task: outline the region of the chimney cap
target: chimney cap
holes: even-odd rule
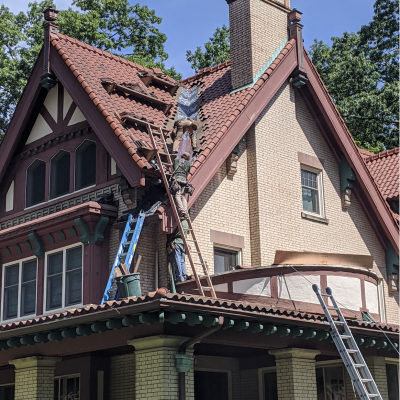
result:
[[[49,7],[43,12],[44,16],[44,19],[49,22],[53,22],[57,20],[57,16],[59,11],[54,9],[50,7]]]
[[[300,22],[302,18],[302,12],[301,12],[295,8],[293,8],[293,9],[288,15],[289,21],[292,23]]]

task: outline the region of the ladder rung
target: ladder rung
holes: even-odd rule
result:
[[[331,307],[325,307],[329,310],[336,310],[337,312],[338,308],[332,307]]]
[[[345,324],[345,322],[341,321],[332,321],[336,324]]]
[[[192,264],[199,265],[205,265],[202,263],[194,263]]]
[[[123,253],[122,253],[118,256],[122,257],[126,256],[128,253],[129,252],[125,252]]]
[[[340,338],[345,339],[351,339],[352,337],[353,336],[345,335],[340,335],[339,334]]]
[[[364,364],[353,364],[355,368],[363,368],[367,366]]]
[[[198,242],[196,240],[186,239],[186,241],[194,242]]]
[[[349,354],[353,354],[359,352],[359,350],[353,349],[346,349]]]
[[[161,135],[162,132],[152,131],[152,135],[153,134]]]
[[[374,380],[370,379],[360,379],[361,382],[364,383],[372,382]]]
[[[202,286],[202,289],[209,290],[214,289],[211,287]]]
[[[163,165],[167,165],[172,166],[172,164],[162,162]]]
[[[194,251],[189,251],[190,253],[194,253],[201,254],[200,252]]]
[[[129,245],[131,242],[132,241],[128,241],[124,243],[121,245],[125,246]]]
[[[381,396],[378,394],[368,394],[368,397],[371,398],[376,398]]]
[[[321,293],[321,296],[328,297],[332,297],[332,295]]]

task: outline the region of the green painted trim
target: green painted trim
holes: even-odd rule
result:
[[[98,221],[95,227],[94,232],[94,243],[97,245],[101,245],[103,242],[105,238],[104,237],[104,232],[109,222],[109,217],[102,215]]]
[[[10,257],[11,255],[11,253],[9,249],[7,248],[9,247],[4,247],[3,250],[6,254],[6,257]]]
[[[35,231],[31,231],[33,232],[28,233],[28,238],[33,245],[34,247],[34,255],[38,258],[43,258],[44,256],[44,247],[42,239],[39,237]]]
[[[30,243],[28,242],[30,241],[24,241],[24,245],[25,245],[27,251],[31,251],[32,249],[32,247]]]
[[[398,275],[399,273],[399,256],[396,252],[391,242],[389,241],[388,240],[387,248],[385,254],[386,269],[387,275]]]
[[[77,337],[76,329],[72,328],[67,328],[69,329],[65,329],[61,332],[61,336],[64,338],[69,338],[73,339]]]
[[[192,365],[194,357],[190,355],[177,353],[176,355],[175,353],[175,366],[178,372],[181,373],[185,373],[189,371],[192,367]]]
[[[185,321],[189,326],[193,326],[201,324],[203,320],[203,317],[200,315],[189,313],[185,313],[186,317]]]
[[[88,336],[92,334],[93,333],[91,329],[91,325],[81,325],[76,328],[76,333],[81,336]]]
[[[53,331],[49,333],[48,336],[49,341],[54,341],[59,342],[63,340],[63,337],[60,331]]]
[[[34,336],[34,339],[36,343],[45,343],[49,342],[48,335],[48,334],[44,332],[40,332]]]
[[[255,322],[250,322],[250,325],[248,329],[249,332],[254,333],[262,332],[264,328],[264,327],[261,323]]]
[[[60,241],[65,241],[66,239],[66,237],[63,231],[61,230],[57,230],[57,233],[60,239]]]
[[[68,227],[68,229],[70,232],[72,236],[72,237],[76,237],[77,235],[77,234],[74,228],[72,227]]]
[[[291,329],[285,326],[278,326],[277,329],[276,334],[280,337],[285,337],[290,335]]]
[[[241,332],[240,331],[248,329],[250,325],[250,323],[246,321],[242,320],[237,320],[239,321],[235,321],[235,325],[233,326],[233,330]]]
[[[123,326],[122,321],[121,319],[117,319],[113,318],[109,320],[106,323],[107,328],[111,330],[117,330],[122,328]]]
[[[17,253],[17,254],[21,254],[22,251],[21,250],[20,246],[18,244],[14,244],[13,246],[15,249]]]
[[[7,342],[8,347],[13,348],[17,348],[21,347],[21,345],[20,338],[16,337],[15,337],[8,339]]]
[[[91,330],[95,333],[101,333],[105,332],[109,330],[107,326],[105,321],[98,321],[100,322],[96,322],[91,325]],[[125,325],[123,326],[127,326],[129,325]],[[126,316],[124,319],[124,321],[126,317],[127,318]]]
[[[186,318],[186,314],[177,312],[167,312],[165,316],[165,321],[169,322],[172,324],[177,324],[183,322],[185,322]]]
[[[80,240],[82,243],[82,244],[86,245],[90,243],[90,233],[89,228],[85,221],[81,218],[83,217],[79,217],[74,219],[74,223],[78,230],[80,234]]]
[[[302,336],[304,332],[304,330],[299,327],[294,327],[296,328],[291,329],[291,331],[289,335],[289,336],[293,338]]]
[[[53,236],[49,233],[47,233],[46,235],[47,241],[48,239],[49,244],[54,244],[55,241],[54,240]]]
[[[20,343],[23,345],[34,345],[36,343],[34,339],[34,335],[28,335],[21,338],[20,339]]]
[[[139,316],[135,315],[136,316],[127,316],[123,318],[122,323],[124,326],[129,327],[135,327],[139,325],[140,325]],[[93,328],[93,325],[92,326]]]
[[[341,192],[346,189],[352,189],[353,187],[353,183],[356,179],[356,177],[347,160],[343,153],[341,156],[341,160],[339,164],[340,186]]]

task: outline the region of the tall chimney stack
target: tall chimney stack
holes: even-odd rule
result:
[[[226,0],[229,5],[229,9],[231,54],[231,71],[232,89],[235,90],[252,82],[253,78],[268,59],[288,37],[288,15],[290,11],[290,0]]]

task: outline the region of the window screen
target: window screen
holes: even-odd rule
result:
[[[52,199],[69,193],[70,181],[70,153],[64,151],[60,151],[55,155],[51,161],[50,168],[50,198]]]
[[[319,214],[319,207],[318,184],[318,174],[307,170],[302,169],[301,172],[302,194],[303,204],[303,210]]]
[[[233,250],[229,250],[215,247],[214,250],[214,273],[216,274],[225,272],[233,270],[238,264],[238,252]]]
[[[91,141],[84,141],[78,148],[76,151],[75,160],[75,190],[78,190],[96,184],[96,143]]]
[[[223,372],[199,371],[194,371],[195,400],[229,400],[228,374]]]
[[[45,182],[46,166],[45,162],[39,160],[35,160],[27,169],[26,184],[26,206],[29,207],[41,203],[45,201]]]

